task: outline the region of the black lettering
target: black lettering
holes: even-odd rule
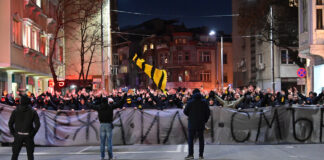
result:
[[[94,124],[97,120],[97,117],[96,119],[91,121],[91,111],[89,111],[85,114],[87,114],[87,121],[85,121],[81,120],[79,116],[79,112],[76,112],[76,114],[78,121],[82,123],[82,125],[78,128],[74,134],[73,139],[74,141],[77,135],[81,130],[82,128],[86,128],[86,140],[89,140],[89,131],[91,127],[94,131],[95,131],[97,140],[99,140],[99,137],[98,132],[94,125]]]
[[[313,130],[313,122],[310,120],[306,118],[300,118],[296,120],[295,119],[295,108],[289,108],[286,110],[291,110],[292,112],[292,116],[293,130],[293,134],[295,139],[300,142],[304,142],[310,138],[312,134]],[[302,127],[309,127],[309,131],[308,134],[302,135],[304,137],[298,137],[296,131],[296,125],[300,123],[301,124],[309,124],[305,126]]]
[[[58,140],[63,141],[67,139],[68,139],[69,135],[66,135],[66,136],[62,138],[57,136],[57,131],[60,125],[61,126],[70,126],[71,121],[69,115],[65,112],[60,112],[62,111],[58,112],[57,113],[54,119],[54,124],[55,122],[54,129],[54,138]],[[66,116],[68,122],[66,123],[60,122],[58,119],[59,115],[60,117],[61,115],[65,115],[65,118]]]
[[[320,141],[322,144],[322,136],[324,124],[323,123],[323,118],[324,108],[321,108],[321,112],[320,125]]]
[[[143,137],[141,139],[141,143],[143,143],[147,137],[149,133],[150,133],[153,126],[157,121],[157,129],[158,133],[157,134],[157,138],[158,144],[160,143],[159,136],[159,111],[157,111],[157,114],[155,116],[148,129],[145,133]]]
[[[235,134],[234,131],[234,120],[235,116],[239,113],[243,113],[247,114],[248,119],[250,120],[250,116],[248,112],[242,111],[238,111],[240,112],[236,112],[232,115],[231,120],[231,134],[233,139],[237,142],[242,142],[240,143],[247,141],[250,137],[251,132],[250,129],[246,137],[242,139],[238,139]]]
[[[264,110],[261,110],[258,126],[258,128],[255,142],[257,142],[259,137],[261,127],[262,123],[262,117],[263,117],[266,123],[269,128],[272,128],[274,122],[276,119],[276,126],[278,131],[276,135],[278,135],[279,139],[282,139],[281,131],[280,127],[279,116],[277,109],[275,109],[273,116],[271,120],[271,122],[269,122],[269,121],[266,117],[263,111]]]

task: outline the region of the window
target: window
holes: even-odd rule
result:
[[[39,45],[38,42],[39,42],[38,33],[37,31],[33,29],[32,31],[31,38],[31,48],[37,51],[39,51],[38,46]]]
[[[14,20],[13,21],[12,36],[12,38],[13,42],[19,45],[21,45],[21,22]]]
[[[115,65],[119,65],[119,59],[118,55],[113,55],[113,64]]]
[[[154,44],[152,42],[150,45],[150,49],[153,50],[154,48]]]
[[[322,5],[322,0],[316,0],[316,5]]]
[[[63,47],[61,46],[59,47],[60,51],[59,49],[60,53],[60,62],[63,63]]]
[[[304,32],[307,32],[308,30],[308,20],[307,5],[307,0],[303,0],[302,3],[302,12],[303,16],[302,14],[303,17],[302,22],[303,20],[302,33]]]
[[[317,9],[316,12],[316,23],[317,29],[323,29],[323,20],[322,13],[322,9]]]
[[[228,78],[227,73],[224,73],[223,77],[224,75],[223,80],[224,83],[228,83]]]
[[[188,61],[190,60],[190,57],[188,52],[186,52],[185,55],[185,60]]]
[[[209,63],[211,58],[210,57],[210,52],[201,52],[201,62],[208,63]]]
[[[31,48],[31,43],[30,41],[31,35],[30,31],[31,33],[30,29],[31,30],[30,26],[28,24],[24,24],[23,33],[23,46],[26,47]]]
[[[178,64],[181,64],[182,62],[182,55],[178,55]]]
[[[261,52],[258,56],[259,65],[260,64],[264,63],[263,62],[263,56]]]
[[[289,56],[288,50],[281,50],[281,64],[294,64],[294,63],[293,59]]]
[[[210,72],[204,72],[200,73],[200,81],[209,82],[210,80]]]
[[[36,5],[41,8],[41,0],[36,0]]]
[[[289,0],[289,6],[292,7],[298,7],[298,0]]]
[[[143,52],[146,52],[147,50],[147,45],[145,44],[143,48]]]
[[[227,64],[227,54],[224,54],[223,57],[223,64]]]
[[[42,35],[40,39],[41,39],[40,44],[40,52],[44,55],[45,55],[46,43],[46,36],[44,35]]]

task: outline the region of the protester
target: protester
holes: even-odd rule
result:
[[[194,89],[192,99],[188,102],[184,110],[184,114],[188,116],[188,130],[189,134],[188,145],[189,151],[188,155],[185,159],[194,159],[194,153],[193,146],[194,138],[197,136],[199,139],[199,159],[203,159],[204,147],[204,134],[205,124],[208,120],[210,115],[210,111],[208,103],[203,97],[200,93],[200,89]]]
[[[98,113],[99,120],[100,124],[100,141],[101,145],[100,146],[101,156],[102,160],[105,158],[105,146],[107,141],[108,154],[109,158],[109,159],[113,159],[112,144],[112,131],[114,127],[112,123],[113,121],[113,110],[121,107],[124,102],[126,98],[126,95],[125,92],[121,101],[117,103],[114,103],[114,101],[112,98],[108,98],[108,104],[106,101],[102,101],[98,104],[89,104],[89,107],[92,109],[96,110]],[[104,98],[106,97],[101,97]]]
[[[21,149],[23,145],[24,142],[26,146],[28,160],[33,160],[34,158],[34,137],[40,127],[40,123],[38,115],[36,111],[34,110],[29,106],[31,102],[29,97],[26,96],[28,95],[21,95],[20,99],[20,103],[17,108],[12,112],[8,125],[10,129],[11,134],[14,136],[14,140],[12,148],[12,160],[17,160]]]

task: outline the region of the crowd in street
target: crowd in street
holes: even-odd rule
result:
[[[126,98],[125,103],[121,105],[119,109],[131,108],[136,109],[158,109],[160,110],[172,108],[183,108],[191,98],[193,90],[184,88],[179,88],[168,90],[166,96],[161,90],[154,90],[149,88],[145,89],[133,89],[122,88],[118,89],[115,89],[110,93],[100,90],[86,91],[86,89],[75,90],[66,90],[63,95],[60,91],[52,92],[46,91],[37,96],[30,92],[26,92],[31,101],[30,105],[32,108],[46,110],[86,110],[91,109],[90,104],[99,104],[109,99],[114,102],[117,103],[121,101],[124,93],[126,94]],[[209,104],[211,106],[223,106],[238,109],[257,108],[269,106],[276,106],[288,104],[298,104],[302,106],[307,105],[324,105],[324,90],[320,93],[311,92],[306,96],[300,93],[295,87],[284,91],[284,90],[273,92],[271,89],[263,90],[257,87],[251,85],[240,89],[234,89],[230,87],[223,90],[216,89],[208,91],[201,89],[201,94]],[[14,106],[19,104],[19,97],[14,97],[12,93],[9,95],[5,90],[2,94],[0,103]]]

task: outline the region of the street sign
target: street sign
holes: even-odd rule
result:
[[[306,79],[304,78],[297,78],[297,85],[305,85],[306,83]]]
[[[306,69],[304,68],[299,68],[297,71],[297,76],[301,78],[305,78],[306,76]]]

